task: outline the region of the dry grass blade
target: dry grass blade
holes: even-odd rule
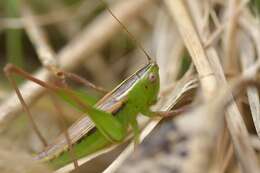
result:
[[[226,28],[224,32],[223,42],[224,44],[224,50],[223,65],[226,72],[229,73],[233,74],[238,72],[238,62],[236,52],[234,48],[235,42],[236,44],[237,29],[239,13],[236,12],[239,5],[239,1],[237,0],[231,0],[226,3],[228,3],[226,11],[226,16],[225,16],[228,20]]]
[[[218,79],[221,84],[226,84],[224,74],[218,59],[216,52],[212,48],[207,51],[207,54],[211,57],[211,61],[215,62],[217,64],[212,63],[209,65],[207,57],[204,51],[198,38],[197,34],[183,4],[181,1],[177,0],[178,1],[164,1],[167,3],[170,10],[178,25],[181,34],[189,51],[193,59],[195,65],[200,76],[205,77],[201,74],[205,67],[196,63],[196,58],[204,59],[207,65],[206,70],[212,72],[212,68],[213,69],[218,78],[211,76],[214,80]],[[231,132],[233,141],[235,145],[235,148],[244,171],[247,172],[255,172],[259,170],[257,165],[255,153],[247,140],[248,138],[248,133],[244,123],[236,105],[232,105],[228,110],[229,115],[227,118],[228,126]],[[196,13],[191,14],[196,17],[197,26],[201,26],[202,21],[198,18],[201,18],[200,12]],[[212,95],[206,95],[210,98],[213,94],[216,86],[216,82],[212,83],[210,80],[206,82],[215,85],[210,87],[212,90]],[[197,58],[198,52],[194,51],[195,46],[200,49],[201,55]],[[199,6],[193,1],[189,3],[195,6]],[[202,36],[202,29],[200,28],[199,30]],[[205,83],[206,78],[203,78]],[[182,16],[181,18],[178,16]]]
[[[25,3],[23,3],[22,9],[22,13],[24,25],[28,35],[29,35],[30,39],[33,44],[35,48],[42,65],[43,65],[43,67],[53,67],[57,66],[57,63],[55,58],[55,54],[48,42],[46,34],[38,24],[30,7]]]
[[[240,35],[242,41],[240,41],[241,45],[240,44],[241,50],[240,57],[243,70],[244,71],[248,68],[253,65],[255,60],[254,59],[255,55],[254,48],[251,41],[246,34],[241,33]],[[257,89],[255,88],[248,88],[247,91],[248,98],[251,111],[251,112],[253,119],[257,134],[260,138],[260,109],[259,104],[260,106],[259,97],[259,93]]]
[[[258,60],[256,61],[260,61],[259,59],[260,55],[260,29],[259,31],[260,23],[256,20],[258,19],[253,18],[253,16],[247,13],[249,12],[244,10],[243,16],[241,17],[239,22],[240,22],[241,27],[251,36],[252,40],[254,40],[254,43],[256,47],[257,57]]]
[[[170,19],[170,18],[167,14],[167,13],[162,10],[161,9],[158,13],[156,20],[154,32],[154,47],[156,51],[156,60],[159,67],[173,67],[171,68],[160,68],[160,77],[161,85],[164,86],[171,85],[172,81],[173,81],[177,80],[179,73],[181,70],[181,63],[184,52],[184,44],[178,33]]]
[[[258,151],[260,150],[260,141],[258,136],[252,135],[251,137],[250,135],[250,140],[253,147]]]
[[[206,49],[211,46],[215,41],[216,43],[216,40],[218,40],[224,29],[224,25],[222,25],[218,27],[214,33],[212,33],[212,34],[204,44],[204,46]]]
[[[165,1],[165,2],[175,20],[176,24],[183,39],[187,48],[190,53],[195,66],[199,74],[202,87],[204,92],[203,93],[206,99],[212,96],[214,93],[216,85],[216,80],[213,74],[213,72],[207,59],[205,51],[203,48],[197,33],[184,6],[183,2],[179,0],[174,1],[166,0]]]

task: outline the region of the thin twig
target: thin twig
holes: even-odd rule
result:
[[[35,48],[38,55],[40,61],[43,66],[48,68],[57,66],[57,60],[55,59],[55,55],[54,51],[51,47],[47,39],[46,33],[45,33],[39,25],[30,7],[25,3],[24,4],[23,2],[21,11],[25,28],[29,37]]]

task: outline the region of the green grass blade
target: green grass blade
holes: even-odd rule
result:
[[[23,52],[22,37],[23,31],[20,29],[15,29],[9,28],[11,29],[7,29],[6,34],[6,44],[7,58],[9,63],[12,63],[20,67],[24,67],[23,56]],[[13,18],[18,17],[19,15],[19,8],[20,4],[18,3],[21,1],[17,0],[6,0],[5,2],[6,12],[7,16]]]

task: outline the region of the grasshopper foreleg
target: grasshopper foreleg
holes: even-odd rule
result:
[[[136,119],[133,119],[130,123],[133,130],[134,136],[134,148],[138,147],[137,146],[140,142],[140,129],[138,125],[138,123]]]
[[[153,118],[154,117],[161,117],[165,118],[170,117],[174,117],[186,111],[187,111],[190,106],[184,106],[182,107],[174,110],[164,111],[156,111],[146,110],[145,112],[141,112],[146,116],[151,117]]]

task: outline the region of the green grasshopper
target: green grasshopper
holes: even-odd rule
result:
[[[149,56],[145,51],[141,45],[137,43],[139,48],[147,55],[148,63],[143,67],[125,80],[118,86],[110,92],[109,92],[93,106],[90,105],[83,96],[70,89],[65,85],[60,86],[46,83],[35,78],[23,70],[13,65],[6,65],[4,71],[10,82],[13,86],[23,107],[28,114],[30,114],[28,107],[25,103],[19,90],[12,76],[12,74],[20,75],[48,89],[67,102],[80,110],[87,115],[73,124],[67,131],[67,135],[65,134],[60,135],[52,144],[47,146],[44,150],[36,156],[36,159],[44,162],[48,162],[53,168],[59,168],[73,161],[76,168],[77,166],[77,159],[81,158],[104,148],[114,143],[119,143],[123,141],[127,135],[128,128],[131,127],[133,131],[135,141],[138,143],[140,130],[138,126],[137,115],[140,113],[149,117],[160,116],[170,116],[175,111],[167,112],[154,112],[150,110],[151,105],[155,104],[157,100],[160,85],[159,72],[159,67]],[[67,77],[74,79],[78,79],[82,80],[83,79],[75,75],[57,70],[58,76]],[[109,11],[131,37],[133,40],[134,38],[126,28],[108,7]],[[43,138],[39,131],[36,127],[35,129],[41,140]],[[73,158],[71,158],[71,151],[73,154]]]

